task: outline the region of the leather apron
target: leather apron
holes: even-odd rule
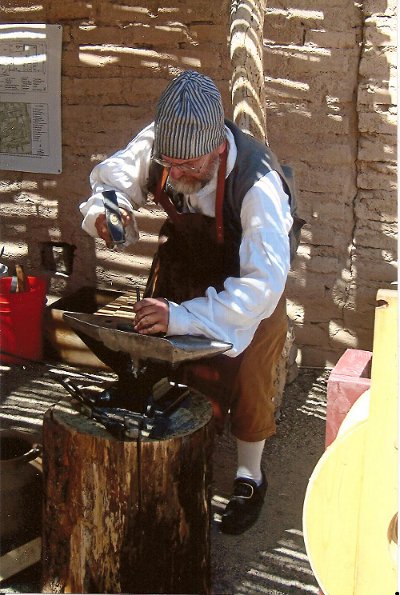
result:
[[[183,382],[205,394],[212,403],[218,430],[222,430],[227,413],[231,410],[231,431],[240,439],[250,441],[260,440],[275,433],[274,406],[273,401],[276,366],[284,345],[287,327],[285,300],[283,296],[271,317],[261,322],[249,347],[237,357],[222,355],[182,364],[176,373],[175,380]],[[164,189],[166,172],[159,182],[154,199],[161,204],[169,216],[160,229],[158,249],[153,261],[144,297],[162,297],[178,303],[205,295],[206,288],[213,286],[218,291],[223,290],[224,282],[228,276],[240,276],[238,252],[233,249],[233,242],[229,236],[229,229],[223,227],[222,216],[222,207],[226,166],[226,155],[222,154],[219,168],[216,203],[216,217],[212,218],[198,213],[177,213]]]

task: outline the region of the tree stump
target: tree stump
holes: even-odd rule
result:
[[[77,412],[56,405],[45,414],[43,432],[44,516],[42,559],[43,563],[42,592],[68,593],[210,593],[210,517],[211,461],[213,437],[212,410],[208,400],[197,392],[191,391],[190,395],[170,417],[171,423],[166,439],[117,440],[100,425]]]

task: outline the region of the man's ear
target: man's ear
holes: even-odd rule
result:
[[[227,142],[225,139],[224,142],[217,148],[217,152],[218,154],[222,154],[225,149]]]

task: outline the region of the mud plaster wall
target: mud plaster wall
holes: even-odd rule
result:
[[[347,0],[297,1],[288,4],[276,0],[267,3],[264,32],[267,123],[269,143],[282,161],[295,167],[300,215],[307,220],[299,253],[288,283],[290,314],[296,326],[296,339],[302,365],[333,365],[346,348],[372,349],[373,321],[376,291],[395,280],[396,237],[396,3],[392,0],[369,0],[357,5]],[[156,2],[53,0],[15,0],[1,4],[0,21],[4,23],[38,23],[61,24],[63,29],[62,82],[63,172],[60,176],[1,171],[1,241],[6,250],[4,259],[12,273],[15,262],[21,262],[31,274],[48,275],[52,295],[65,295],[86,284],[125,290],[138,282],[144,284],[156,243],[156,234],[163,216],[153,204],[137,215],[142,235],[139,245],[122,254],[111,251],[82,232],[78,204],[90,194],[88,175],[95,164],[126,144],[141,127],[151,121],[158,96],[169,80],[182,69],[194,68],[212,77],[221,90],[228,118],[231,114],[229,84],[230,72],[228,45],[229,2],[188,1]],[[41,260],[42,242],[64,242],[75,246],[73,272],[67,278],[47,271]]]

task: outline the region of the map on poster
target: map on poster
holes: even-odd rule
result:
[[[61,173],[62,168],[61,149],[61,63],[62,29],[60,25],[30,24],[0,24],[0,169],[44,173]]]

